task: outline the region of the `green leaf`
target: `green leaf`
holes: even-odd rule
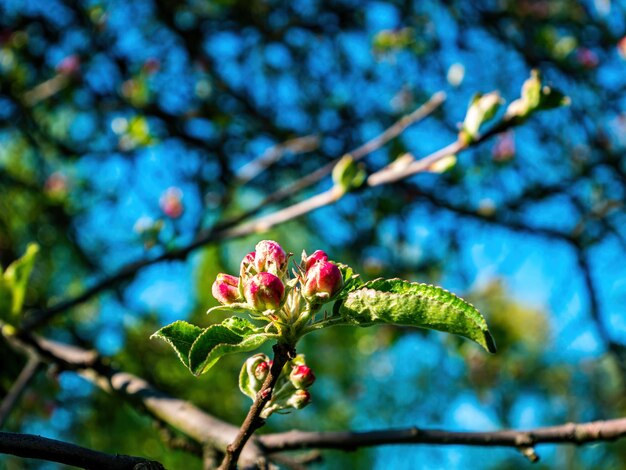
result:
[[[341,195],[345,194],[362,186],[365,181],[367,175],[362,164],[357,164],[353,157],[349,154],[342,157],[337,163],[333,169],[332,174],[332,178],[335,186]]]
[[[201,375],[210,369],[223,355],[240,352],[247,352],[256,349],[269,339],[270,335],[264,332],[245,335],[241,335],[223,325],[212,325],[203,331],[201,335],[197,338],[189,352],[189,368],[194,375]]]
[[[177,321],[162,328],[153,334],[151,338],[158,338],[162,339],[172,346],[179,358],[185,366],[189,368],[189,352],[196,339],[205,331],[201,328],[183,321]]]
[[[347,265],[339,263],[335,263],[341,272],[344,284],[342,290],[338,293],[338,298],[345,298],[348,293],[362,286],[363,282],[360,277],[360,275],[355,273],[351,267]]]
[[[9,287],[12,299],[10,313],[13,318],[17,317],[21,312],[26,293],[29,278],[32,271],[39,248],[38,244],[29,244],[25,253],[22,257],[11,264],[6,270],[4,274],[4,286]],[[0,295],[5,295],[5,293],[0,291]],[[0,301],[0,305],[5,302]]]
[[[346,323],[365,327],[381,323],[411,326],[433,329],[459,335],[475,341],[488,351],[494,353],[496,349],[495,343],[481,314],[470,304],[442,288],[425,284],[412,283],[398,279],[378,279],[364,284],[360,289],[350,292],[341,303],[338,310]]]
[[[4,278],[0,276],[0,321],[8,321],[10,318],[12,302],[12,290],[11,288]]]
[[[150,338],[158,338],[162,339],[172,346],[181,361],[194,375],[199,375],[207,371],[224,354],[249,351],[256,348],[273,336],[256,327],[250,321],[236,317],[226,318],[221,324],[212,325],[205,329],[196,326],[183,321],[178,321],[162,328],[153,334]]]
[[[235,304],[223,305],[219,305],[211,308],[205,313],[210,314],[216,312],[221,312],[229,314],[247,314],[251,313],[249,305],[245,303],[233,303]]]

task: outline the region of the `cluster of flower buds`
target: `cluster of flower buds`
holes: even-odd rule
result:
[[[265,240],[258,243],[255,251],[247,254],[241,262],[239,277],[226,274],[219,274],[212,287],[213,296],[223,305],[230,305],[244,302],[253,310],[260,312],[274,311],[280,308],[283,303],[285,295],[285,278],[288,266],[289,256],[277,242]]]
[[[279,318],[296,321],[304,308],[311,311],[332,299],[343,288],[343,277],[337,265],[329,261],[325,252],[319,250],[308,256],[303,252],[301,263],[294,272],[296,278],[290,278],[288,274],[288,266],[290,255],[276,241],[264,240],[257,244],[254,252],[247,253],[240,265],[239,277],[227,274],[220,273],[212,286],[212,294],[222,305],[246,308],[270,318]]]
[[[285,365],[276,383],[272,397],[265,406],[261,415],[265,419],[270,416],[273,412],[291,409],[301,409],[311,402],[311,396],[308,389],[315,382],[315,376],[310,368],[306,365],[304,355],[299,355]],[[260,353],[249,358],[245,363],[241,371],[239,384],[242,392],[254,400],[262,388],[263,384],[269,373],[271,366],[271,362],[266,354]]]

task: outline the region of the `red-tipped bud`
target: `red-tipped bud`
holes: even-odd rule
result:
[[[337,293],[343,287],[343,279],[339,268],[333,263],[326,261],[317,261],[306,274],[304,286],[302,290],[304,297],[310,300],[315,298],[321,300],[327,300]]]
[[[316,250],[313,254],[305,258],[303,256],[303,267],[306,273],[313,265],[319,261],[328,261],[328,256],[324,251],[320,250]]]
[[[315,376],[312,371],[308,366],[304,365],[300,365],[294,367],[291,372],[290,376],[290,380],[294,386],[298,389],[304,389],[309,387],[313,384],[315,380]]]
[[[269,240],[263,240],[256,245],[255,266],[258,272],[269,272],[277,276],[282,277],[286,273],[288,266],[288,256],[281,246],[277,242]]]
[[[265,361],[260,363],[256,366],[256,367],[254,371],[254,375],[257,380],[261,381],[261,382],[265,380],[265,379],[269,373],[270,369],[269,363]]]
[[[222,304],[226,305],[234,303],[241,299],[238,287],[239,279],[236,277],[228,274],[220,273],[216,279],[212,286],[212,295]]]
[[[285,288],[281,280],[276,276],[268,272],[260,272],[248,280],[244,288],[244,296],[249,305],[258,311],[275,310],[279,308],[283,300]]]
[[[302,389],[297,389],[294,393],[287,401],[287,405],[292,407],[296,409],[300,409],[304,407],[310,403],[311,397],[310,393],[306,390]]]

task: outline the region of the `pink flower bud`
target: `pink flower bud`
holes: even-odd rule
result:
[[[328,256],[324,251],[320,250],[316,250],[313,254],[303,259],[303,265],[305,272],[309,270],[316,262],[321,261],[328,261]]]
[[[305,298],[310,299],[316,298],[321,300],[325,300],[330,298],[338,292],[343,287],[343,279],[339,268],[333,263],[326,261],[317,261],[306,274],[305,281],[302,291]]]
[[[269,373],[270,369],[269,363],[265,361],[259,363],[256,367],[254,371],[254,375],[257,380],[261,381],[261,382],[265,380],[265,379]]]
[[[244,295],[248,304],[258,311],[275,310],[279,308],[283,300],[285,288],[281,280],[276,276],[268,272],[260,272],[248,280],[244,288]]]
[[[56,71],[60,74],[68,76],[75,74],[80,70],[80,59],[77,55],[73,54],[66,57],[59,62],[56,67]]]
[[[163,193],[160,199],[160,206],[164,214],[169,217],[174,219],[180,217],[183,213],[184,209],[182,201],[182,192],[179,188],[175,187],[170,187]]]
[[[290,376],[290,380],[295,387],[299,389],[304,389],[309,387],[313,384],[315,380],[315,376],[312,371],[308,366],[304,365],[300,365],[294,367],[291,372]]]
[[[269,240],[263,240],[256,245],[255,266],[258,272],[266,271],[275,275],[281,277],[286,273],[288,265],[288,256],[281,246],[277,242]]]
[[[216,279],[212,286],[212,294],[222,305],[228,305],[236,302],[241,299],[238,287],[239,279],[236,277],[228,274],[220,273]]]
[[[293,394],[287,401],[287,405],[292,407],[296,409],[300,409],[304,407],[310,403],[311,397],[310,393],[306,390],[302,389],[297,389]]]

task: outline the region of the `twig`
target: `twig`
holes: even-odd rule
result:
[[[125,455],[111,455],[69,443],[30,434],[24,434],[0,432],[0,453],[16,455],[20,457],[37,459],[61,463],[87,469],[132,470],[144,469],[150,470],[165,469],[159,462],[143,458]]]
[[[36,373],[41,363],[39,359],[34,355],[30,355],[26,364],[0,405],[0,428],[2,427],[18,400]]]
[[[262,411],[265,405],[271,398],[274,387],[287,361],[295,357],[295,350],[293,346],[279,343],[273,346],[274,355],[272,365],[269,373],[249,410],[236,438],[232,443],[227,446],[224,458],[218,470],[231,470],[236,468],[240,453],[247,442],[254,432],[265,424],[265,420],[260,417]]]
[[[413,428],[362,432],[312,432],[294,431],[258,436],[258,440],[268,452],[274,452],[303,449],[336,449],[348,451],[363,447],[393,444],[426,444],[449,445],[521,447],[532,447],[538,444],[552,443],[557,444],[582,444],[600,441],[612,441],[626,436],[626,417],[612,420],[598,421],[577,424],[573,423],[556,426],[538,428],[527,430],[507,430],[488,432],[459,432],[442,430]]]
[[[291,152],[295,154],[310,152],[318,148],[320,140],[319,136],[313,135],[295,138],[273,146],[268,149],[257,158],[240,168],[236,175],[236,184],[241,185],[245,184],[255,178],[261,173],[280,160],[286,153]]]

